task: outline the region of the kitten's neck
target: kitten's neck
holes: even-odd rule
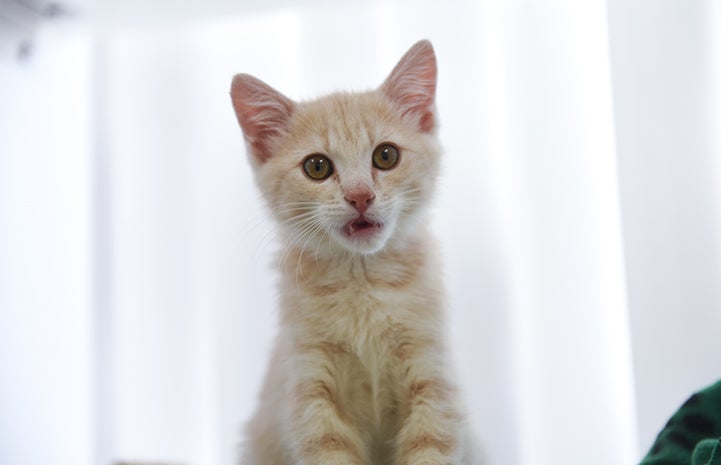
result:
[[[398,242],[396,246],[389,246],[373,254],[359,254],[340,249],[311,251],[296,247],[286,250],[281,254],[280,267],[285,278],[295,282],[299,288],[307,287],[347,285],[380,285],[394,287],[400,287],[421,277],[430,268],[435,269],[435,265],[432,241],[426,232]]]

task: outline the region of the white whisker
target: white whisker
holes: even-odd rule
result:
[[[299,285],[299,275],[301,274],[302,266],[302,258],[308,244],[320,231],[325,229],[324,227],[324,223],[318,222],[308,229],[306,240],[300,250],[300,252],[296,266],[296,285]]]

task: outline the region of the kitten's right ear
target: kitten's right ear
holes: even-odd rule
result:
[[[382,92],[394,102],[404,117],[414,120],[422,132],[431,132],[436,126],[434,112],[437,72],[437,65],[434,50],[429,40],[421,40],[412,46],[401,59],[381,87]]]
[[[254,158],[261,163],[265,162],[271,155],[270,150],[271,142],[276,139],[287,131],[289,121],[295,106],[294,102],[276,90],[259,80],[247,74],[238,74],[233,79],[231,87],[231,97],[234,110],[249,148]]]

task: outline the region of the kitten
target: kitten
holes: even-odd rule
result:
[[[234,77],[231,90],[232,104],[246,140],[257,183],[277,222],[284,246],[280,257],[280,329],[257,412],[249,423],[242,465],[451,465],[472,463],[456,387],[449,374],[444,336],[444,308],[440,272],[429,236],[427,214],[440,164],[435,98],[437,67],[433,49],[429,41],[418,42],[406,53],[378,90],[362,93],[339,93],[302,103],[296,103],[254,77],[242,73]]]

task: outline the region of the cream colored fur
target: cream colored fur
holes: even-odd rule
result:
[[[410,49],[381,88],[367,93],[337,94],[298,104],[247,74],[236,76],[231,92],[236,113],[247,140],[258,185],[277,222],[284,246],[279,256],[280,286],[280,329],[256,413],[247,426],[242,465],[453,465],[473,463],[459,396],[448,366],[441,273],[428,232],[427,212],[441,160],[434,105],[436,63],[431,44],[423,40]],[[326,155],[333,162],[333,176],[321,181],[312,180],[302,171],[304,157],[317,153]],[[373,149],[385,141],[400,148],[400,161],[392,170],[379,170],[371,164]],[[381,227],[368,237],[349,235],[343,227],[360,215]],[[372,195],[367,211],[361,213],[348,199],[353,191]]]

